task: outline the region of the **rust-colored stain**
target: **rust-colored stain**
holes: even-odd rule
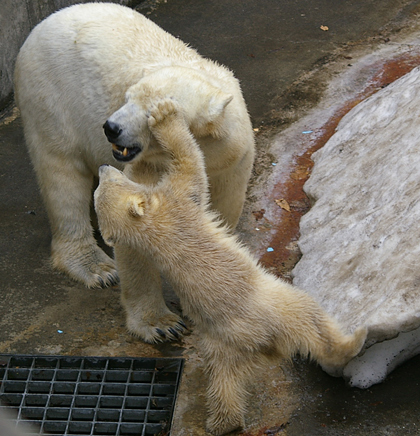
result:
[[[299,237],[299,224],[301,217],[310,209],[310,202],[303,190],[303,185],[308,179],[313,166],[311,158],[313,153],[323,147],[333,134],[339,122],[352,108],[365,99],[404,75],[420,64],[420,54],[407,53],[387,61],[373,64],[370,69],[373,73],[364,88],[353,98],[344,103],[341,107],[323,126],[309,134],[302,134],[305,152],[299,156],[295,156],[294,161],[290,168],[289,173],[282,181],[276,184],[268,199],[269,202],[275,201],[279,206],[275,222],[271,222],[272,236],[269,245],[273,250],[262,255],[260,260],[262,264],[278,275],[287,278],[300,257],[300,253],[296,246],[296,242]],[[289,208],[280,206],[289,204]]]

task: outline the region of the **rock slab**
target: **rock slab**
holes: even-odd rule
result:
[[[312,155],[315,165],[311,176],[304,188],[314,205],[301,221],[299,246],[303,255],[293,271],[294,283],[315,297],[328,312],[339,320],[350,331],[365,324],[369,331],[364,354],[354,359],[344,369],[344,376],[352,386],[366,388],[383,380],[389,372],[404,361],[420,352],[420,100],[420,69],[416,68],[409,73],[356,106],[341,121],[335,133],[323,148]]]

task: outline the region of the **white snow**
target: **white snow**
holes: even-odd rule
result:
[[[369,328],[367,347],[364,354],[356,358],[345,367],[344,374],[352,386],[366,388],[383,380],[389,372],[404,361],[420,352],[420,107],[420,68],[416,69],[359,104],[342,119],[336,132],[322,149],[313,155],[315,165],[311,176],[304,189],[315,203],[311,210],[301,219],[299,247],[304,255],[293,271],[295,284],[310,293],[350,331],[363,324]]]
[[[420,353],[420,327],[410,332],[399,334],[397,338],[374,344],[372,347],[368,348],[364,354],[354,359],[345,367],[343,375],[348,382],[350,386],[361,388],[367,388],[384,380],[388,373],[408,359]]]

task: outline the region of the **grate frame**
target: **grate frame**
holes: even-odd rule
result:
[[[125,436],[133,435],[142,436],[169,436],[176,398],[185,360],[181,358],[90,357],[34,355],[0,355],[0,410],[12,415],[12,420],[17,428],[28,434],[70,435]]]

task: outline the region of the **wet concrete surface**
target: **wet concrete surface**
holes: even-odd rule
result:
[[[392,1],[370,0],[365,1],[309,0],[275,0],[251,1],[235,0],[227,2],[222,0],[197,2],[193,0],[174,1],[168,0],[148,16],[171,33],[187,42],[204,56],[217,60],[232,69],[241,82],[244,94],[254,125],[276,121],[282,123],[287,121],[283,108],[289,112],[293,105],[316,103],[324,87],[319,82],[316,86],[297,89],[289,87],[306,71],[310,71],[316,66],[328,61],[335,49],[345,44],[361,43],[369,37],[387,38],[387,26],[400,27],[407,17],[415,12],[418,1]],[[329,30],[322,31],[320,26],[326,26]]]
[[[170,32],[189,43],[201,53],[230,67],[240,79],[256,132],[258,152],[249,197],[239,229],[242,238],[274,272],[287,278],[299,255],[296,244],[299,218],[311,204],[301,191],[311,168],[310,154],[328,140],[340,118],[357,102],[419,64],[418,45],[400,41],[419,31],[416,18],[420,8],[420,1],[349,1],[270,0],[255,2],[251,0],[224,2],[220,0],[180,1],[168,0],[164,2],[147,2],[139,10]],[[172,435],[202,435],[205,417],[204,388],[200,356],[196,353],[194,332],[179,343],[149,346],[126,334],[118,287],[101,290],[88,290],[51,269],[49,263],[50,234],[46,216],[26,151],[18,112],[12,106],[3,116],[0,126],[0,259],[1,279],[0,328],[0,353],[20,353],[113,356],[184,356],[186,363],[175,415]],[[392,374],[385,383],[364,391],[347,388],[343,380],[331,378],[314,365],[300,361],[275,363],[251,385],[251,397],[244,435],[420,435],[419,357],[411,360]],[[336,92],[308,122],[304,118],[309,111],[321,104],[331,82],[354,67],[356,77],[343,93]],[[358,60],[385,46],[389,47],[385,59],[377,59],[357,70]],[[276,147],[276,140],[292,125],[300,134],[286,134],[282,148]],[[176,299],[168,288],[167,299],[169,307],[179,310]],[[274,246],[274,252],[266,253],[267,246]]]

